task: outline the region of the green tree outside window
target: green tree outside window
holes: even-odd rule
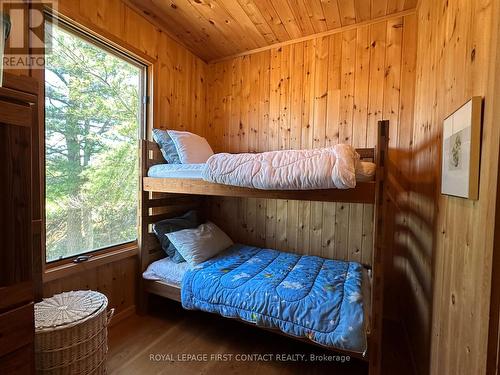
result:
[[[53,50],[46,58],[46,122],[45,126],[46,174],[46,254],[47,262],[135,240],[137,236],[138,164],[138,135],[140,124],[141,102],[142,68],[131,63],[53,24],[48,30],[46,37],[52,39]]]

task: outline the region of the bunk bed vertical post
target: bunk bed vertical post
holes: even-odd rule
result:
[[[142,273],[148,265],[148,252],[144,250],[145,242],[145,237],[148,232],[148,225],[145,219],[149,214],[149,209],[147,204],[150,193],[144,190],[143,183],[143,177],[147,176],[149,155],[148,154],[147,140],[141,139],[140,148],[140,164],[141,168],[140,179],[139,216],[138,221],[138,232],[139,264],[138,291],[137,296],[138,312],[141,314],[145,314],[147,310],[148,295],[145,293],[144,280],[142,277]]]
[[[375,151],[375,161],[377,165],[374,216],[374,243],[372,265],[372,295],[371,330],[369,340],[369,375],[379,375],[381,371],[382,333],[383,315],[383,290],[384,286],[383,281],[383,254],[385,239],[385,227],[384,222],[386,209],[385,188],[387,173],[387,165],[389,133],[389,120],[383,120],[378,122],[377,137],[377,145]]]

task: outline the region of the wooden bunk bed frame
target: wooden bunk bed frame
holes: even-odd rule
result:
[[[140,266],[141,273],[140,278],[139,307],[141,311],[147,310],[147,300],[149,293],[181,302],[181,292],[178,286],[159,281],[144,280],[142,274],[149,264],[166,256],[151,229],[152,224],[161,220],[179,215],[190,209],[203,207],[203,196],[216,196],[258,198],[334,202],[365,203],[374,205],[374,241],[372,257],[371,284],[371,295],[368,301],[368,327],[367,331],[368,347],[366,356],[334,348],[330,350],[368,361],[370,375],[380,374],[383,300],[383,253],[385,233],[384,222],[386,207],[385,191],[384,187],[387,176],[386,164],[389,138],[389,120],[378,121],[377,138],[377,146],[373,148],[356,149],[362,159],[375,162],[377,166],[375,180],[371,182],[359,182],[355,189],[342,190],[338,189],[295,191],[277,191],[250,189],[211,183],[201,180],[169,178],[147,178],[148,169],[155,164],[165,163],[157,144],[143,139],[141,145],[142,186],[140,208],[140,229],[139,244]],[[315,343],[313,341],[291,337],[311,344]],[[270,330],[288,336],[277,330]]]
[[[312,201],[333,202],[362,203],[374,203],[375,192],[376,188],[376,181],[362,182],[358,182],[355,189],[329,189],[307,190],[262,190],[232,186],[213,183],[198,179],[166,178],[143,177],[143,191],[156,192],[213,196],[256,198]],[[147,171],[152,165],[165,163],[156,143],[151,141],[143,140],[142,147],[146,152],[146,161],[143,166],[143,176],[147,176]],[[375,161],[375,150],[371,148],[356,149],[362,160]]]

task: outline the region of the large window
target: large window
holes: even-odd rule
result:
[[[46,38],[51,38],[52,52],[47,55],[45,76],[46,98],[45,130],[46,198],[46,261],[49,262],[134,241],[137,237],[138,167],[138,141],[143,122],[143,98],[146,68],[132,59],[72,29],[52,24],[47,29]]]

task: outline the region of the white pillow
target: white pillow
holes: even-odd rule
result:
[[[174,143],[181,163],[184,164],[190,164],[205,163],[208,159],[208,158],[214,154],[206,139],[195,134],[189,132],[168,130],[168,134]]]
[[[194,266],[207,260],[224,250],[233,245],[233,241],[219,228],[213,222],[208,222],[193,229],[186,229],[166,234],[168,238],[182,256],[189,264],[190,266]]]

